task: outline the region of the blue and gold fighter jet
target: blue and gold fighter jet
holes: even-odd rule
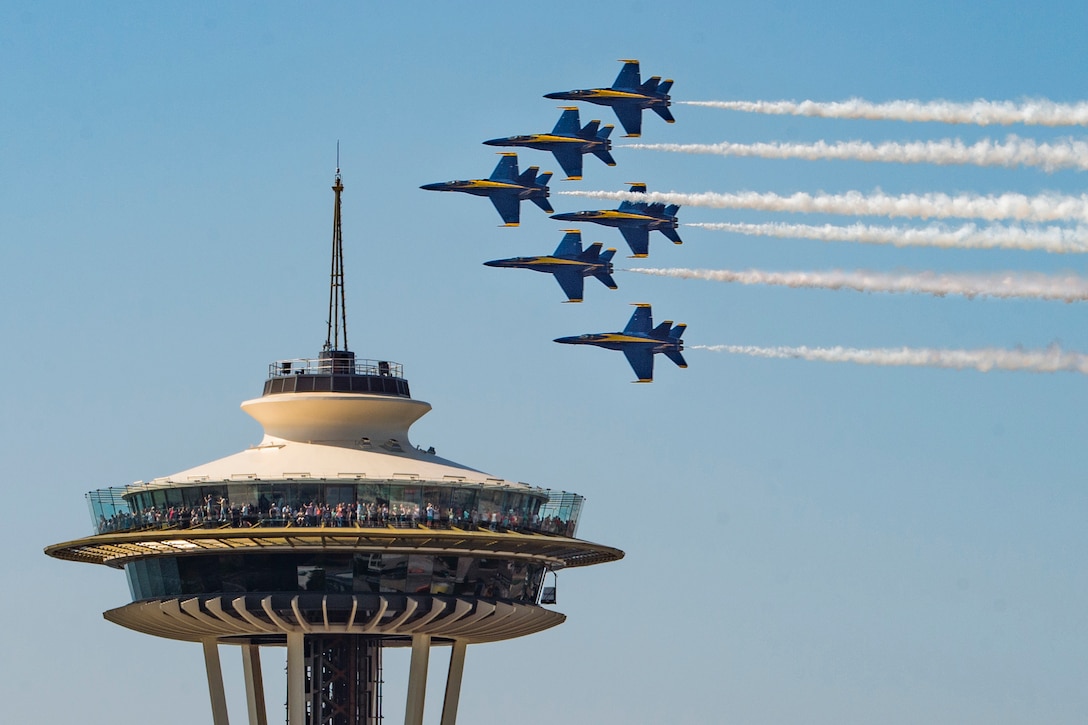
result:
[[[676,216],[679,206],[654,203],[624,201],[616,210],[584,211],[556,214],[550,218],[558,220],[574,222],[579,224],[589,222],[618,228],[628,244],[634,257],[639,258],[648,256],[649,231],[660,231],[675,244],[683,244],[676,230],[679,224]],[[645,183],[632,183],[630,191],[636,193],[646,193],[647,187]]]
[[[508,267],[523,268],[552,274],[568,298],[568,302],[582,302],[585,278],[592,275],[610,289],[618,289],[611,275],[613,268],[611,260],[617,250],[610,248],[601,253],[602,244],[598,242],[583,251],[580,230],[564,230],[567,232],[552,256],[519,257],[489,261],[483,264],[493,267]]]
[[[685,324],[674,325],[670,319],[653,328],[651,306],[645,303],[637,303],[635,311],[623,332],[600,333],[558,338],[555,342],[567,344],[588,344],[623,352],[638,378],[637,382],[644,383],[653,381],[653,361],[655,353],[663,353],[679,367],[686,368],[687,364],[682,355],[683,345],[681,337],[686,328]]]
[[[612,107],[629,138],[641,136],[642,111],[647,108],[652,110],[669,123],[676,122],[668,108],[671,104],[668,92],[673,84],[671,79],[662,82],[659,76],[652,77],[644,83],[640,82],[640,69],[638,60],[620,60],[624,65],[612,87],[566,91],[546,94],[545,98],[561,100],[583,101]]]
[[[505,226],[518,226],[520,219],[520,201],[530,200],[549,214],[554,211],[547,199],[549,195],[548,182],[552,175],[551,171],[538,175],[539,167],[533,166],[519,175],[516,153],[502,153],[502,158],[489,179],[461,180],[423,185],[420,189],[440,191],[457,191],[490,198],[503,220]]]
[[[522,135],[488,140],[482,143],[493,146],[521,146],[552,152],[569,180],[580,180],[582,176],[584,154],[592,153],[609,166],[615,166],[616,162],[610,154],[611,144],[608,138],[614,127],[609,124],[600,129],[600,120],[592,120],[583,129],[580,125],[579,112],[576,107],[566,107],[551,133]]]

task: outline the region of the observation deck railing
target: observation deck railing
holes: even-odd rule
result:
[[[358,375],[403,378],[403,366],[399,363],[383,360],[359,359],[335,357],[331,358],[308,358],[279,360],[269,365],[268,372],[269,378],[287,377],[293,375]]]

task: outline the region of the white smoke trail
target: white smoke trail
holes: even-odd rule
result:
[[[958,139],[928,141],[871,143],[862,141],[799,143],[760,143],[746,144],[725,142],[713,144],[625,144],[623,148],[663,151],[667,152],[776,159],[826,160],[853,160],[869,162],[926,163],[941,165],[962,164],[1009,167],[1026,166],[1040,167],[1048,172],[1063,169],[1088,170],[1088,142],[1066,139],[1051,143],[1042,143],[1009,135],[1003,144],[987,139],[968,145]]]
[[[844,226],[773,223],[691,223],[686,226],[758,236],[813,239],[823,241],[846,241],[873,244],[888,244],[901,247],[914,246],[973,249],[994,249],[999,248],[1043,251],[1053,253],[1088,253],[1088,226],[1030,228],[1010,226],[992,226],[980,227],[972,223],[954,228],[936,224],[918,228],[872,226],[858,223]]]
[[[749,192],[729,193],[705,192],[701,193],[604,191],[559,191],[561,195],[624,201],[685,205],[714,208],[749,209],[769,211],[898,217],[1010,219],[1034,222],[1069,220],[1088,222],[1088,195],[1071,196],[1048,193],[1032,196],[1016,193],[1005,193],[998,196],[984,196],[973,194],[950,195],[941,193],[890,195],[878,191],[868,195],[855,191],[838,194],[811,194],[800,192],[787,196],[770,193]]]
[[[765,347],[722,345],[697,345],[686,348],[778,359],[786,358],[830,362],[848,362],[860,364],[888,366],[918,366],[961,369],[974,369],[984,372],[992,370],[1024,371],[1040,373],[1073,372],[1088,374],[1088,354],[1065,352],[1055,345],[1043,350],[989,349],[967,350],[914,348],[862,349],[839,347],[824,348],[794,347]]]
[[[792,101],[704,101],[680,102],[679,104],[775,115],[789,115],[849,119],[894,120],[912,122],[940,122],[954,124],[999,125],[1088,126],[1088,102],[1079,102],[1071,104],[1057,103],[1043,99],[1018,102],[977,100],[966,104],[941,100],[928,102],[905,100],[877,103],[855,98],[840,102]]]
[[[1050,276],[1039,274],[1006,273],[1002,274],[939,274],[927,271],[911,273],[886,273],[866,271],[785,272],[714,270],[631,268],[624,271],[648,275],[684,279],[697,279],[749,285],[773,285],[797,288],[850,289],[862,292],[908,293],[942,296],[953,295],[969,297],[1030,298],[1071,302],[1088,300],[1088,279],[1074,275]]]

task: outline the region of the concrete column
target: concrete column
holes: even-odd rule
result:
[[[259,650],[257,645],[250,644],[242,646],[243,667],[247,699],[248,716],[250,725],[267,725],[267,717]]]
[[[217,642],[216,638],[204,638],[202,642],[205,660],[207,677],[210,695],[213,725],[229,725],[223,680]]]
[[[455,725],[466,652],[468,644],[463,640],[455,640],[452,647],[441,721],[441,725]]]
[[[288,698],[288,725],[305,725],[306,711],[304,636],[303,632],[288,632],[287,637],[288,656],[287,660]]]
[[[417,634],[412,636],[412,650],[405,716],[405,725],[422,725],[423,719],[431,635]]]

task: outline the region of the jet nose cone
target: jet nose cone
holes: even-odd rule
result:
[[[485,266],[494,267],[502,267],[505,260],[493,260],[491,261],[487,261],[483,263]]]
[[[543,95],[545,98],[557,100],[562,100],[568,98],[568,93],[564,92],[554,92]]]
[[[434,190],[438,191],[443,190],[446,184],[440,183],[433,183],[420,186],[421,189],[426,190]]]
[[[579,342],[579,338],[575,336],[570,336],[566,337],[562,337],[554,339],[553,341],[558,343],[567,344],[576,344]]]
[[[498,138],[494,139],[486,140],[482,142],[484,145],[497,146],[503,146],[507,140],[506,138]]]
[[[555,214],[549,217],[556,220],[565,221],[572,221],[576,219],[575,214],[571,213],[561,213],[559,214]]]

